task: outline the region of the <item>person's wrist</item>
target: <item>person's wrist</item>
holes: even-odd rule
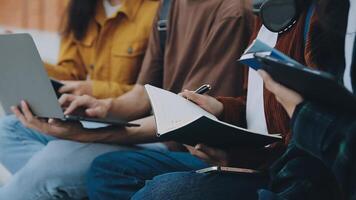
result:
[[[291,127],[293,127],[297,118],[302,110],[304,106],[306,106],[308,102],[307,101],[303,101],[297,105],[296,106],[290,121]]]
[[[81,127],[82,128],[78,128],[76,131],[77,134],[71,135],[71,137],[70,139],[75,141],[89,143],[97,142],[102,140],[102,138],[107,137],[107,133],[104,131],[97,129],[88,129]]]
[[[92,96],[93,94],[93,81],[88,80],[87,83],[87,88],[86,86],[88,94]]]
[[[103,99],[106,108],[106,112],[104,117],[106,117],[112,115],[112,112],[113,108],[114,100],[113,98],[109,98],[104,100]]]

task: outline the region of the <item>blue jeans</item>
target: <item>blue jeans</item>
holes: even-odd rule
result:
[[[23,127],[21,123],[15,118],[11,116],[3,118],[0,122],[0,161],[14,176],[6,185],[0,188],[0,200],[41,200],[64,199],[84,199],[87,195],[85,184],[85,175],[90,166],[91,162],[98,156],[110,152],[122,150],[137,149],[138,148],[99,144],[89,144],[60,140]]]
[[[184,200],[214,200],[218,199],[229,200],[258,200],[257,190],[266,187],[269,179],[266,176],[250,174],[238,174],[216,173],[211,173],[201,174],[193,172],[177,172],[175,173],[170,173],[155,177],[152,181],[148,181],[145,187],[135,194],[131,199],[134,200],[177,200],[175,199]]]
[[[90,199],[95,200],[103,199],[108,200],[121,199],[119,200],[132,199],[136,200],[140,199],[149,200],[153,199],[162,200],[179,199],[183,200],[188,199],[257,199],[257,190],[265,186],[268,180],[267,177],[254,175],[238,174],[199,174],[192,172],[188,172],[208,167],[210,166],[188,153],[166,152],[161,152],[146,150],[141,151],[125,151],[109,153],[98,157],[93,163],[89,171],[87,178],[87,187]]]

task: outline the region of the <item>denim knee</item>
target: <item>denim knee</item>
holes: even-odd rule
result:
[[[107,173],[110,173],[110,176],[115,173],[121,173],[129,175],[130,174],[134,174],[136,163],[137,165],[134,153],[135,154],[134,152],[126,151],[121,151],[117,152],[111,152],[100,156],[95,159],[92,163],[88,173],[88,178],[95,178],[95,177],[99,178]]]
[[[0,119],[0,137],[1,139],[14,135],[11,133],[15,132],[17,126],[20,125],[20,122],[15,116],[11,115],[10,116],[6,116]]]
[[[99,199],[97,194],[101,192],[99,191],[105,188],[103,186],[104,184],[102,179],[107,179],[104,177],[105,171],[106,170],[110,170],[110,164],[111,162],[105,157],[107,157],[112,153],[108,153],[101,156],[100,156],[93,161],[86,175],[86,185],[88,193],[88,196],[92,199]]]
[[[184,200],[210,200],[221,199],[228,200],[241,199],[248,200],[257,199],[257,190],[263,188],[267,185],[268,178],[264,176],[244,174],[213,173],[203,174],[192,172],[177,172],[173,173],[170,173],[155,177],[152,181],[147,181],[145,186],[132,197],[132,200],[173,200],[177,199]]]
[[[25,127],[15,116],[11,115],[0,119],[0,161],[11,173],[15,173],[19,171],[32,157],[46,146],[48,142],[55,139],[54,137],[46,135],[34,130]]]
[[[24,141],[28,140],[32,141],[33,140],[37,140],[43,143],[48,143],[46,142],[56,139],[53,137],[28,128],[23,125],[22,124],[14,115],[10,115],[0,119],[0,142],[3,140],[15,140]]]
[[[158,176],[153,179],[154,180],[147,181],[145,187],[136,193],[132,198],[132,200],[159,200],[166,199],[164,200],[183,199],[198,199],[199,194],[195,194],[195,193],[188,189],[189,188],[191,189],[192,184],[192,180],[201,176],[205,176],[202,174],[198,174],[194,172],[176,172],[172,173],[169,173]],[[186,194],[184,195],[185,191],[191,191]],[[187,196],[189,198],[183,198]],[[200,191],[197,192],[200,193]],[[194,182],[197,180],[193,181]]]
[[[141,164],[138,157],[140,155],[135,151],[122,151],[116,152],[108,153],[98,157],[93,161],[91,166],[86,176],[86,183],[88,194],[91,200],[101,199],[105,199],[109,200],[113,199],[130,199],[132,195],[142,187],[144,186],[145,182],[145,178],[139,175]]]
[[[16,174],[11,182],[11,188],[9,185],[6,192],[12,195],[15,194],[15,189],[24,188],[24,193],[16,194],[20,197],[15,199],[71,199],[72,197],[75,199],[81,199],[86,197],[86,194],[84,178],[84,173],[80,173],[76,167],[72,167],[71,161],[75,162],[75,160],[67,160],[68,154],[62,154],[58,151],[61,151],[60,146],[55,143],[49,143],[42,151],[33,156],[31,160]]]
[[[126,152],[120,151],[122,152],[113,152],[102,155],[96,158],[92,163],[90,167],[86,176],[86,179],[87,185],[90,191],[94,191],[99,190],[101,185],[105,183],[101,182],[111,178],[113,174],[121,174],[128,173],[129,171],[125,165],[125,164],[128,159],[126,155],[128,153]]]

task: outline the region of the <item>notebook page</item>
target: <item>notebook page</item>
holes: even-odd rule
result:
[[[154,113],[156,121],[157,127],[157,131],[160,135],[184,126],[198,119],[203,116],[207,117],[214,120],[217,120],[217,118],[190,101],[178,95],[168,91],[149,85],[145,85],[145,88],[149,96]]]

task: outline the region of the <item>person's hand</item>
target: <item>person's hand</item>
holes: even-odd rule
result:
[[[206,146],[207,145],[202,144],[198,144],[194,147],[188,145],[184,145],[189,151],[193,156],[197,157],[202,160],[209,164],[216,166],[229,166],[229,158],[228,153],[222,150]]]
[[[87,116],[92,117],[103,118],[107,117],[112,103],[112,99],[103,99],[99,100],[87,95],[79,96],[68,94],[64,94],[60,97],[59,101],[60,105],[64,108],[65,108],[64,115],[68,115],[76,111],[77,110],[84,109]]]
[[[21,101],[21,110],[15,106],[11,107],[11,110],[24,126],[31,129],[59,138],[73,140],[77,141],[81,141],[81,137],[84,135],[83,130],[84,130],[82,126],[79,122],[63,122],[56,120],[51,119],[47,120],[38,118],[33,115],[28,105],[25,101]]]
[[[217,117],[218,117],[222,114],[224,105],[216,99],[210,96],[197,94],[193,91],[184,90],[184,92],[180,93],[180,95],[195,103],[202,108],[208,112],[212,114]]]
[[[77,95],[88,95],[92,96],[93,92],[93,90],[92,81],[88,80],[84,81],[61,81],[64,85],[59,90],[59,92],[63,94],[65,93]]]
[[[293,114],[297,105],[303,102],[303,97],[299,94],[292,90],[274,81],[268,73],[262,70],[259,70],[258,72],[264,81],[266,88],[276,96],[277,101],[281,103],[284,108],[287,112],[290,118]]]

